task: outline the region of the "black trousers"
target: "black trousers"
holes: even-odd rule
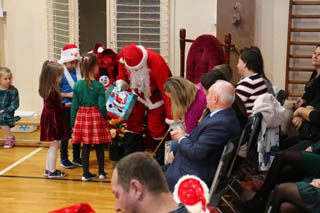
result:
[[[68,144],[69,140],[71,137],[71,124],[70,113],[70,109],[67,109],[66,112],[66,123],[68,139],[61,140],[60,151],[60,157],[61,161],[64,160],[68,159]],[[73,160],[76,160],[80,158],[81,144],[79,143],[77,144],[73,144]]]

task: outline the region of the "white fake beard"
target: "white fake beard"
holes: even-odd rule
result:
[[[138,89],[139,92],[143,93],[145,97],[149,97],[151,96],[150,85],[150,73],[149,75],[150,69],[146,66],[145,66],[138,70],[131,70],[130,73],[130,85],[132,89]]]

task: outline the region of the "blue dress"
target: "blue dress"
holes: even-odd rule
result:
[[[18,90],[14,87],[12,86],[8,89],[4,90],[0,90],[0,110],[4,110],[5,111],[1,114],[0,115],[0,125],[7,125],[12,124],[21,119],[19,116],[14,116],[15,109],[16,110],[19,106],[19,97]]]

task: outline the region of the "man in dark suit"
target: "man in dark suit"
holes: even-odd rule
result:
[[[219,80],[209,88],[209,92],[207,96],[207,106],[211,113],[203,120],[199,126],[192,131],[190,135],[187,135],[184,130],[179,128],[176,130],[171,131],[171,137],[179,143],[176,155],[172,163],[165,172],[165,174],[170,190],[173,191],[175,185],[181,176],[188,174],[197,176],[200,178],[210,187],[214,176],[224,147],[229,139],[240,134],[241,128],[235,112],[231,107],[235,97],[235,90],[230,82]]]

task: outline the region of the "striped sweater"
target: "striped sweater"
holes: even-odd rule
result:
[[[239,81],[239,82],[236,86],[236,94],[238,95],[245,105],[247,112],[249,116],[252,112],[253,104],[257,97],[263,94],[264,94],[268,93],[267,86],[264,80],[260,75],[261,74],[255,74],[253,75],[245,78]]]

